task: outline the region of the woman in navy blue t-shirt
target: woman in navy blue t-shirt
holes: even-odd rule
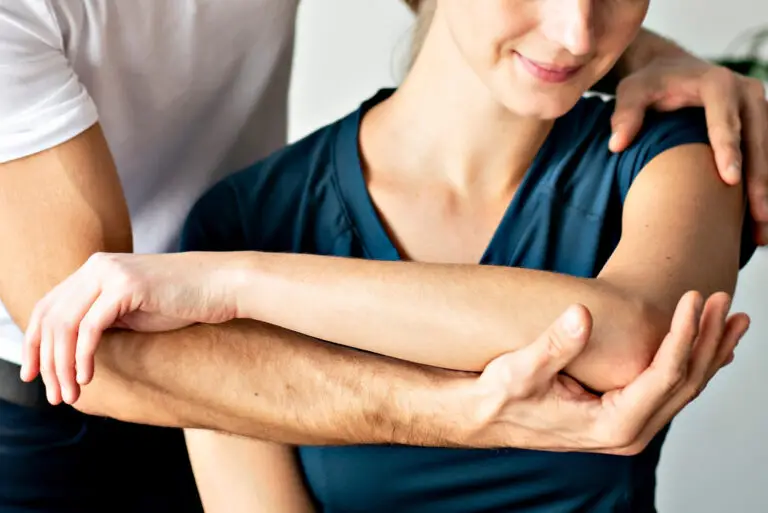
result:
[[[646,13],[647,1],[492,1],[440,0],[422,5],[421,22],[430,26],[410,73],[397,91],[380,91],[356,111],[218,185],[196,205],[185,230],[183,250],[271,252],[262,256],[269,289],[253,317],[327,340],[412,361],[461,370],[479,371],[495,356],[529,342],[570,303],[583,302],[595,317],[595,331],[586,352],[566,370],[591,390],[604,391],[625,386],[648,366],[685,291],[733,292],[739,267],[751,254],[748,229],[742,249],[743,193],[718,182],[702,111],[694,110],[649,115],[642,133],[626,152],[610,153],[612,102],[581,96],[609,70],[636,34]],[[655,471],[664,430],[643,453],[630,457],[517,450],[490,451],[380,446],[300,447],[295,478],[268,490],[273,496],[296,499],[308,492],[316,508],[329,513],[342,512],[646,512],[654,510]],[[235,445],[263,470],[294,465],[294,450],[245,440]],[[289,513],[309,506],[277,504],[263,510]],[[350,257],[332,265],[306,254]],[[267,491],[263,480],[254,480],[254,496]],[[409,261],[390,265],[366,263],[362,260]]]

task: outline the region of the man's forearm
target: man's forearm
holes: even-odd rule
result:
[[[678,57],[689,53],[673,41],[647,29],[642,28],[633,42],[628,48],[619,60],[615,69],[618,77],[623,78],[630,74],[643,68],[658,58]]]
[[[418,366],[315,341],[307,337],[253,321],[235,321],[221,325],[199,325],[175,332],[158,334],[119,332],[106,334],[97,353],[96,373],[92,383],[84,387],[76,407],[87,412],[133,422],[167,426],[211,429],[283,443],[303,444],[402,443],[416,445],[457,445],[463,435],[462,424],[471,429],[471,415],[465,415],[451,393],[454,387],[467,381],[468,376]]]
[[[620,80],[648,65],[657,58],[678,57],[689,53],[673,41],[642,27],[635,39],[618,61],[612,70],[595,85],[592,90],[613,95]]]

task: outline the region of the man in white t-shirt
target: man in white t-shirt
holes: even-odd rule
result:
[[[141,513],[201,511],[181,432],[89,417],[67,406],[49,407],[40,382],[24,385],[17,378],[21,332],[36,301],[96,252],[164,252],[174,250],[183,219],[196,198],[220,178],[259,159],[285,143],[287,100],[297,0],[128,0],[0,0],[0,297],[9,313],[0,307],[0,509],[3,513],[120,511]],[[617,114],[617,147],[625,146],[637,130],[645,107],[704,103],[711,115],[713,138],[724,177],[740,174],[739,127],[741,106],[758,106],[744,117],[754,170],[749,173],[754,218],[768,224],[768,183],[765,156],[755,150],[766,138],[762,93],[754,83],[698,61],[657,36],[644,31],[618,70],[625,76]],[[279,411],[247,409],[249,418],[228,418],[228,426],[263,423],[265,436],[274,429],[297,433],[295,442],[329,441],[327,433],[316,438],[306,435],[317,416],[325,419],[331,411],[320,406],[331,392],[338,394],[328,407],[345,404],[348,418],[339,412],[337,442],[396,441],[393,428],[388,441],[378,427],[350,426],[353,421],[372,415],[397,427],[393,404],[382,410],[358,397],[346,398],[338,387],[318,390],[318,378],[292,375],[293,341],[254,330],[249,332],[216,331],[220,343],[249,336],[248,355],[240,345],[227,364],[244,364],[243,375],[265,350],[270,356],[269,372],[254,377],[255,383],[281,381],[307,389]],[[157,388],[115,386],[102,392],[104,400],[132,412],[144,408],[135,421],[160,423],[164,411],[150,411],[136,396],[164,398],[156,404],[183,412],[187,404],[163,395],[163,384],[175,378],[190,392],[186,399],[213,409],[230,398],[221,390],[201,390],[187,367],[174,369],[158,345],[147,343],[148,350],[157,350],[158,367],[147,366],[140,371],[157,379]],[[374,397],[377,383],[398,381],[415,386],[425,371],[372,357],[350,368],[349,358],[327,347],[317,361],[318,374],[334,377],[352,372]],[[423,422],[407,426],[420,443],[437,444],[445,433]],[[410,413],[430,420],[430,407],[413,398]],[[675,65],[658,65],[660,56],[668,56]],[[680,97],[680,91],[699,91],[699,96]]]

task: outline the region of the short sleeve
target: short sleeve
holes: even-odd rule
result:
[[[236,190],[230,182],[231,177],[220,182],[208,191],[196,202],[186,220],[182,232],[179,251],[241,251],[247,248],[245,239],[238,198]]]
[[[709,144],[705,115],[703,109],[697,108],[688,108],[668,113],[648,112],[642,129],[629,148],[622,153],[620,160],[620,182],[623,201],[633,181],[646,165],[657,156],[663,152],[678,146],[689,144]]]
[[[619,182],[623,201],[626,197],[633,181],[646,165],[657,156],[665,151],[681,145],[700,143],[709,144],[705,113],[702,108],[688,108],[668,113],[648,112],[643,128],[633,144],[627,149],[621,157]],[[740,265],[743,269],[757,249],[753,234],[753,223],[747,211],[742,232],[740,259]]]
[[[58,145],[78,135],[96,123],[98,119],[96,107],[88,93],[78,79],[64,52],[61,32],[47,0],[0,0],[0,163],[21,158]]]

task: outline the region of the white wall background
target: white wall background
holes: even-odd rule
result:
[[[768,511],[768,333],[768,250],[762,250],[742,273],[733,308],[751,313],[753,323],[751,331],[741,344],[735,362],[711,384],[706,393],[677,419],[666,444],[659,473],[660,480],[658,502],[660,513],[764,513]],[[296,66],[291,96],[291,139],[296,138],[347,113],[379,88],[394,85],[402,75],[412,19],[407,10],[396,0],[303,0],[299,18]],[[654,0],[647,25],[677,40],[693,51],[708,56],[719,56],[741,32],[762,23],[768,24],[768,3],[763,0],[736,0],[709,2],[698,0]]]

